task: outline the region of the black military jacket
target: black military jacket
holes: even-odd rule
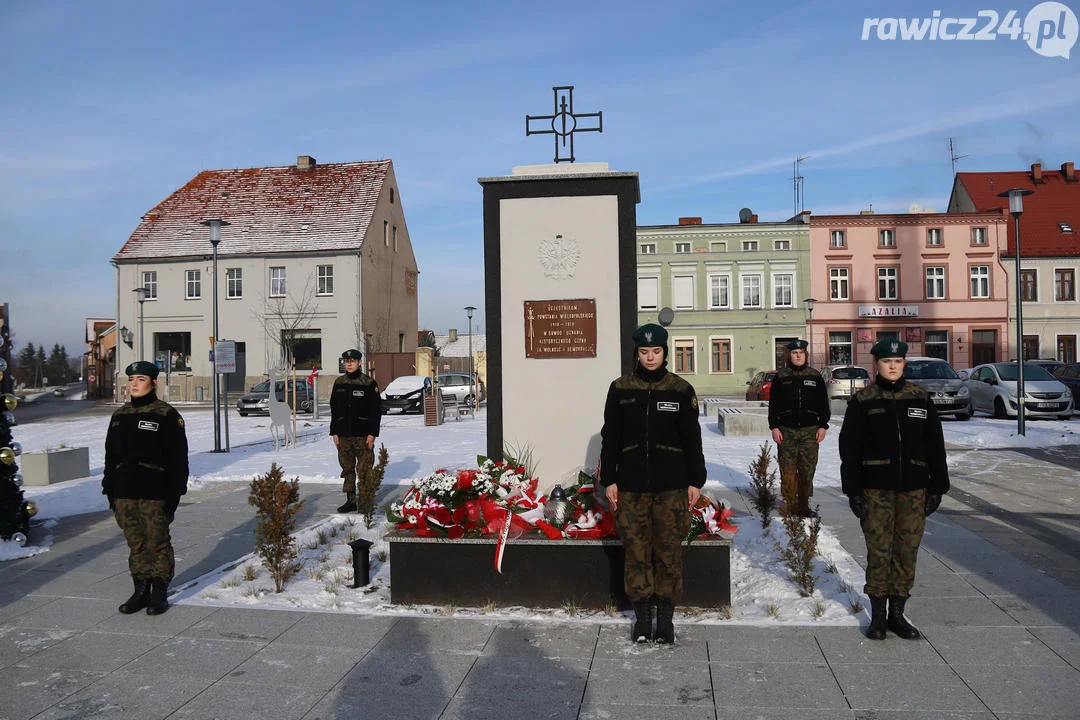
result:
[[[183,419],[175,409],[152,393],[140,398],[134,398],[115,412],[111,419],[106,439],[104,474],[102,482],[103,493],[111,498],[165,500],[175,506],[181,496],[186,493],[189,470],[188,461],[188,447]]]
[[[692,385],[663,368],[650,373],[639,366],[637,373],[621,377],[611,383],[606,400],[602,438],[600,483],[605,486],[616,483],[620,490],[635,492],[655,492],[704,485],[706,476],[696,395]]]
[[[830,406],[826,391],[825,381],[819,372],[807,365],[798,368],[786,367],[780,370],[771,385],[768,416],[770,429],[779,427],[794,428],[812,427],[827,428],[831,415]]]
[[[943,494],[949,490],[950,484],[941,422],[933,403],[925,390],[903,379],[891,384],[878,375],[875,382],[857,393],[849,402],[839,437],[842,489],[849,496],[861,495],[866,488],[906,491],[924,489]]]
[[[331,417],[330,434],[345,437],[364,437],[368,435],[378,436],[380,431],[381,417],[381,400],[379,388],[374,379],[359,371],[353,375],[345,374],[335,380],[330,397]]]

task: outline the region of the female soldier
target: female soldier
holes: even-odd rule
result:
[[[102,489],[129,546],[129,568],[134,584],[134,594],[118,608],[122,614],[131,614],[145,607],[148,615],[163,614],[168,609],[167,590],[174,573],[174,556],[169,530],[181,496],[186,493],[188,474],[188,449],[183,418],[169,404],[157,398],[155,391],[158,368],[148,361],[136,361],[126,368],[130,401],[113,414],[107,434]]]
[[[839,438],[842,486],[854,514],[860,519],[867,546],[866,583],[864,589],[871,601],[871,622],[866,634],[869,639],[884,640],[886,628],[906,639],[918,639],[919,631],[904,618],[904,608],[914,582],[917,554],[925,526],[925,517],[936,510],[950,486],[941,423],[927,391],[903,379],[907,343],[895,340],[882,340],[872,348],[877,373],[875,383],[858,392],[849,403]]]
[[[682,594],[682,542],[689,529],[689,508],[697,501],[706,476],[696,396],[691,384],[666,370],[667,331],[659,325],[647,324],[634,331],[635,371],[612,382],[606,400],[602,437],[600,481],[615,515],[616,526],[625,550],[625,587],[636,616],[631,638],[636,642],[652,641],[652,605],[655,597],[657,607],[656,642],[674,643],[673,611]]]

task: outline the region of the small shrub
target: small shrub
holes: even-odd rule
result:
[[[799,587],[800,594],[804,597],[812,596],[816,583],[816,579],[813,573],[813,560],[816,555],[821,523],[820,516],[812,518],[807,524],[794,510],[796,505],[793,497],[786,497],[781,510],[781,519],[787,535],[787,545],[776,544],[795,584]]]
[[[384,550],[379,550],[376,554],[377,559],[381,562],[386,562],[389,556],[387,550],[383,549]]]
[[[856,596],[849,597],[848,607],[851,614],[857,614],[863,611],[863,605],[860,597]]]
[[[603,606],[603,611],[607,616],[612,617],[616,616],[618,613],[618,607],[614,600],[612,600],[607,603]]]
[[[725,620],[730,620],[734,618],[734,613],[732,607],[729,605],[724,605],[719,611],[721,618]]]
[[[258,569],[256,565],[249,564],[244,567],[243,575],[243,579],[248,582],[251,582],[257,579],[258,575]]]
[[[567,615],[571,617],[575,617],[578,613],[579,609],[574,600],[570,599],[565,601],[562,605],[562,609]]]
[[[496,604],[494,600],[489,600],[483,605],[478,608],[478,611],[482,614],[489,614],[493,613],[496,609]]]
[[[812,617],[815,619],[819,619],[824,616],[826,608],[824,602],[820,601],[816,601],[812,611]]]
[[[778,499],[776,488],[777,474],[775,470],[770,471],[772,456],[771,446],[766,442],[761,445],[758,457],[748,466],[748,472],[750,479],[749,489],[751,497],[751,502],[761,519],[763,529],[769,529],[772,517],[772,511],[777,507]]]
[[[316,536],[317,545],[319,546],[328,544],[329,538],[328,531],[324,528],[318,530]]]
[[[825,572],[832,574],[839,574],[838,567],[833,559],[829,559],[825,567]]]
[[[333,595],[337,595],[338,591],[338,585],[334,579],[329,578],[323,581],[323,590],[327,593]]]
[[[220,582],[220,587],[224,589],[229,589],[233,588],[238,587],[240,583],[240,579],[236,576],[231,576]]]
[[[241,592],[241,596],[248,598],[253,598],[257,597],[259,593],[259,589],[252,584],[250,584],[245,586]]]
[[[325,577],[327,572],[325,566],[321,565],[308,567],[306,570],[308,577],[315,582],[321,582]]]
[[[282,469],[274,462],[266,475],[256,477],[251,481],[248,502],[255,507],[258,520],[255,532],[256,552],[261,558],[275,584],[275,592],[283,592],[286,583],[301,569],[301,563],[297,560],[299,553],[293,533],[296,525],[296,517],[306,503],[299,498],[299,480],[295,478],[288,482],[284,481]]]
[[[769,617],[776,619],[780,619],[780,605],[776,603],[770,603],[766,605],[766,610]]]
[[[361,537],[359,531],[352,527],[347,531],[344,539],[344,543],[347,544],[353,542]]]
[[[384,477],[389,458],[385,445],[380,444],[378,459],[371,472],[363,474],[362,478],[358,478],[356,499],[357,505],[357,512],[364,517],[366,527],[373,528],[375,521],[375,499]]]
[[[451,603],[446,605],[442,606],[440,610],[442,615],[447,616],[451,616],[455,613],[456,609]]]

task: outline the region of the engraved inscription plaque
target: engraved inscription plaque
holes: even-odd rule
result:
[[[597,332],[596,325],[596,299],[524,301],[525,349],[527,358],[553,359],[558,358],[587,358],[596,357]]]

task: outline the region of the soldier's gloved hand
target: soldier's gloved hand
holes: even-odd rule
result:
[[[942,494],[938,493],[933,493],[927,492],[925,500],[925,515],[928,516],[937,510],[942,500]]]
[[[863,495],[849,496],[849,506],[854,515],[861,521],[864,517],[865,513],[865,501]]]

